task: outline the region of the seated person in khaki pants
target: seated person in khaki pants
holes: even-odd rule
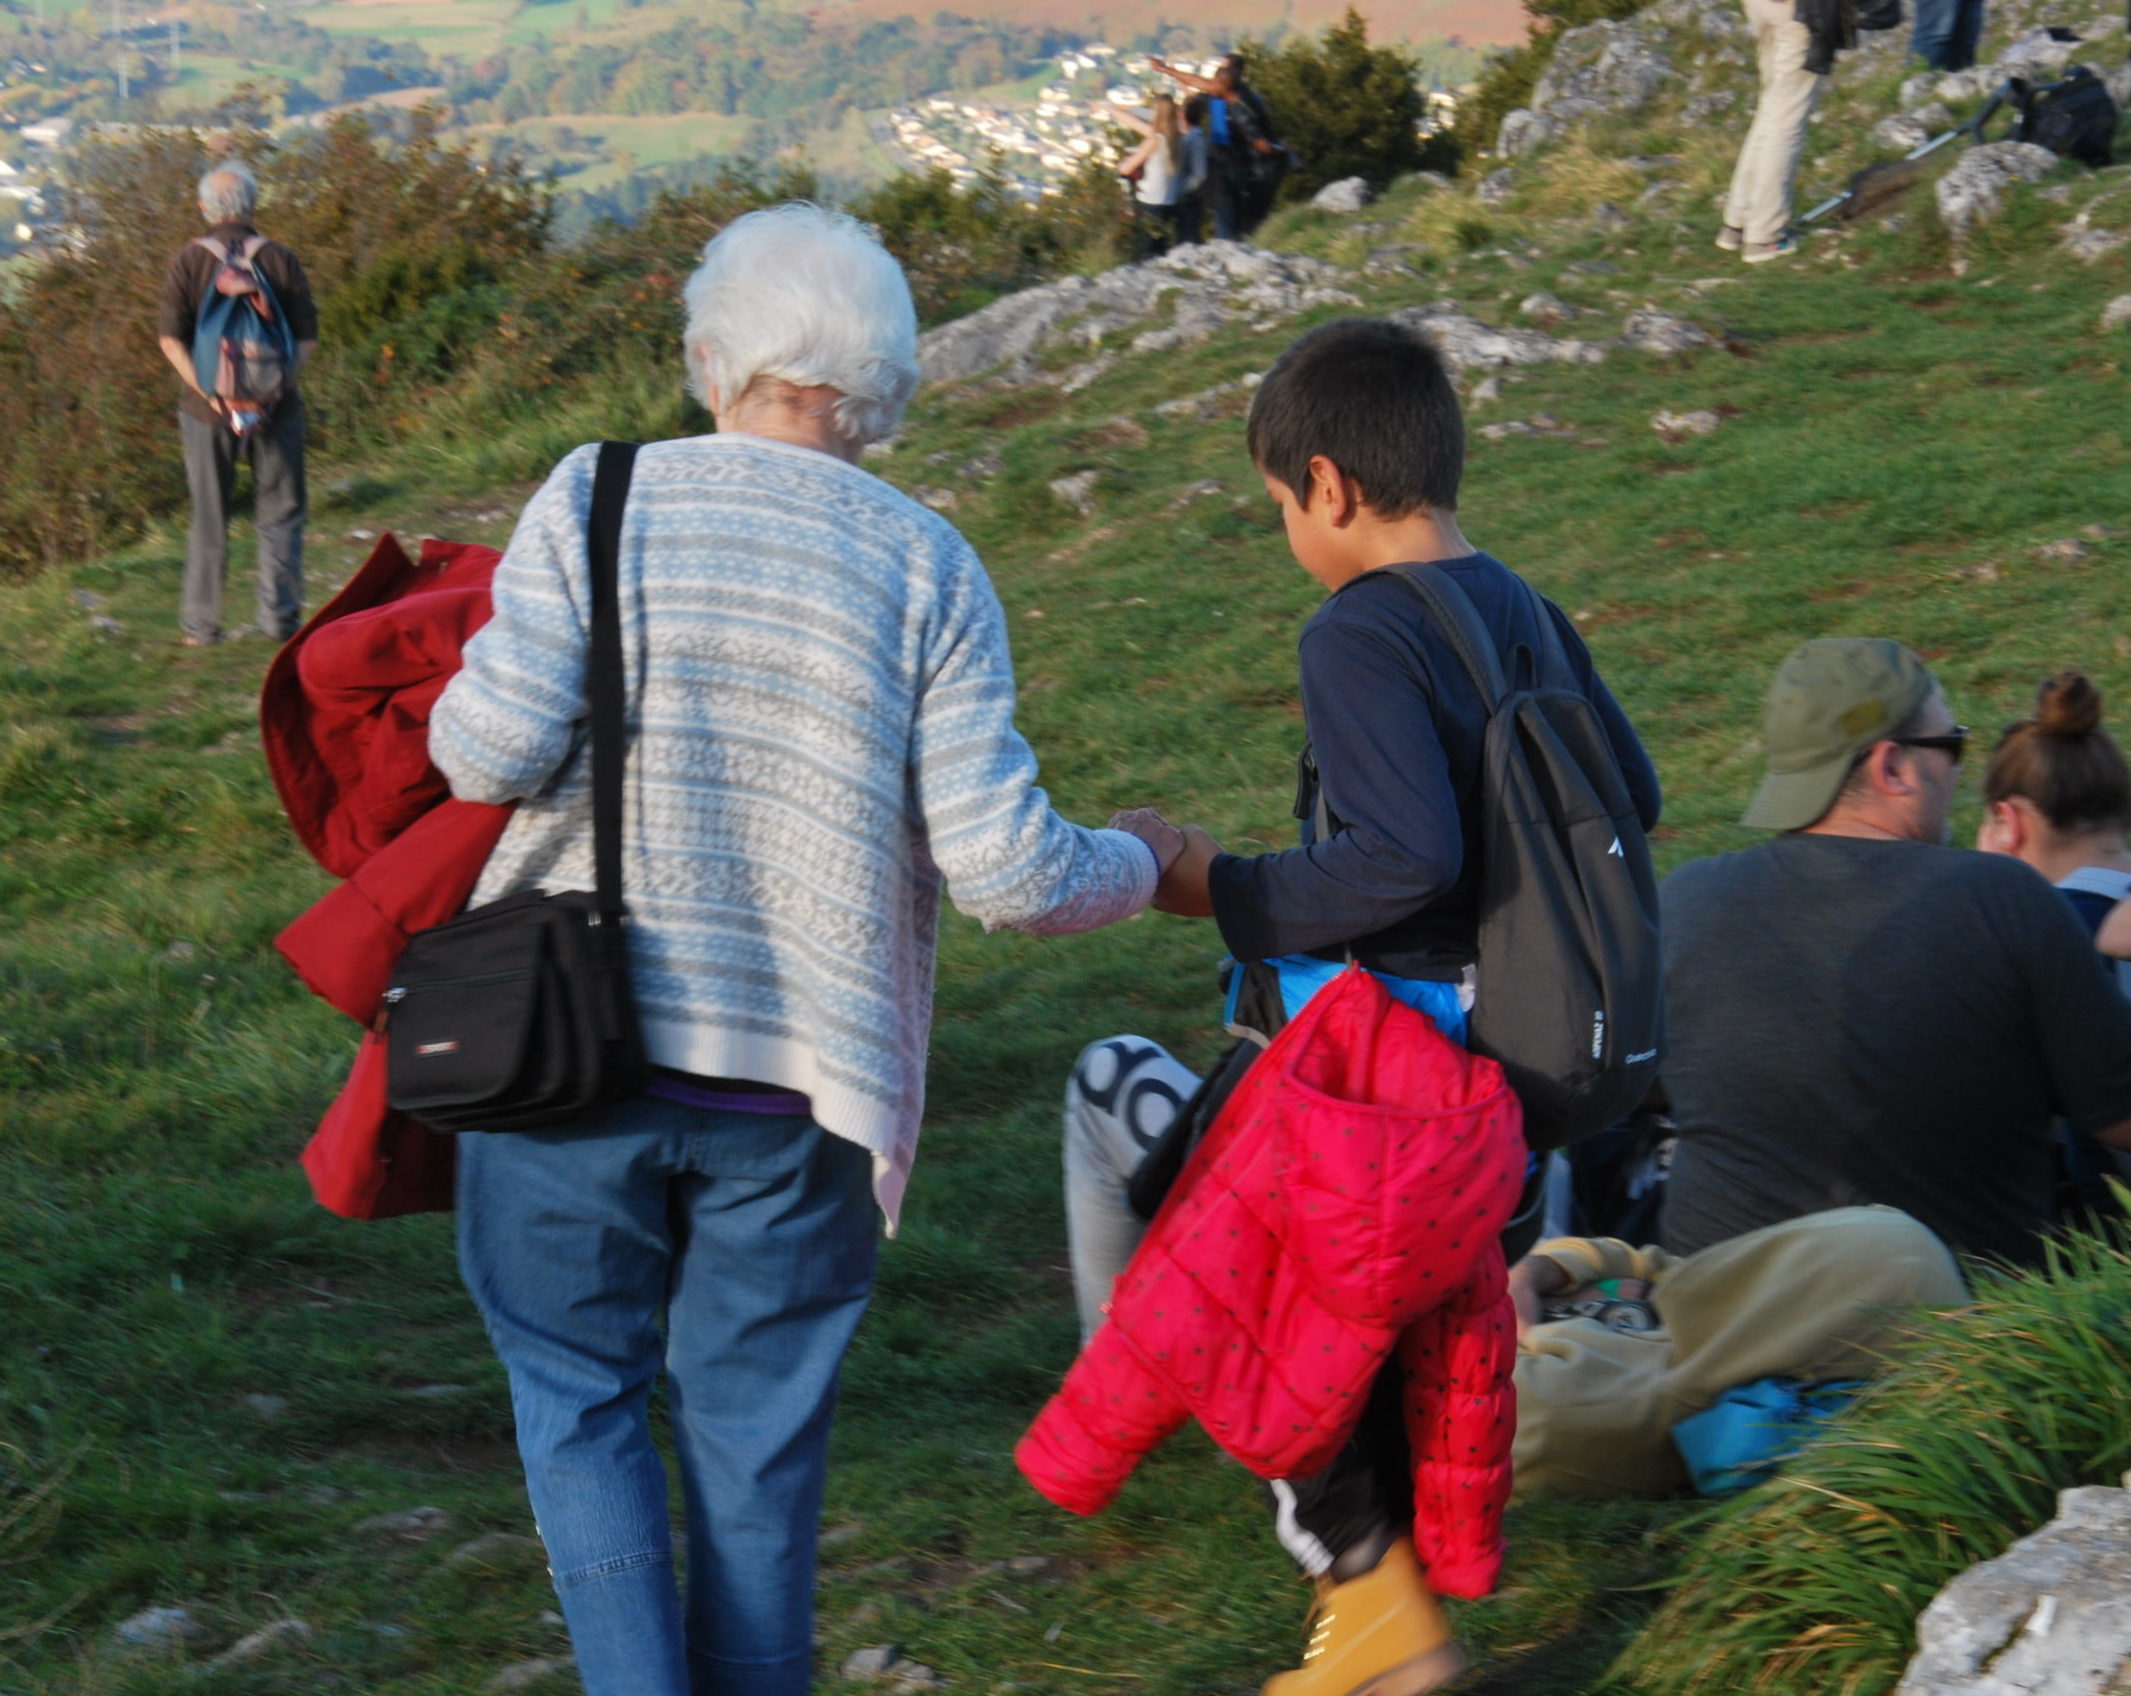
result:
[[[1555,1239],[1543,1242],[1509,1274],[1520,1319],[1515,1494],[1663,1496],[1684,1493],[1691,1481],[1672,1434],[1674,1426],[1713,1405],[1727,1390],[1771,1376],[1816,1381],[1860,1379],[1884,1373],[1915,1309],[1964,1305],[1969,1296],[1952,1256],[1933,1234],[1898,1209],[1874,1206],[1831,1210],[1768,1226],[1684,1257],[1611,1239]],[[1659,1328],[1621,1331],[1592,1316],[1542,1322],[1540,1308],[1582,1287],[1613,1279],[1648,1280]]]

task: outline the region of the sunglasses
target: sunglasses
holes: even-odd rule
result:
[[[1902,746],[1940,749],[1949,754],[1952,764],[1959,765],[1962,761],[1970,732],[1968,727],[1958,724],[1947,734],[1917,736],[1889,739]]]

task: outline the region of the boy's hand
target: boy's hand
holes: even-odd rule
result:
[[[1153,904],[1157,910],[1179,916],[1209,918],[1212,914],[1208,879],[1211,862],[1224,851],[1218,841],[1199,826],[1185,826],[1182,832],[1185,842],[1182,852],[1166,870],[1158,886]]]
[[[1117,811],[1108,822],[1108,828],[1132,834],[1148,844],[1157,857],[1159,873],[1166,874],[1184,850],[1186,843],[1185,832],[1162,818],[1158,811],[1150,808],[1137,808]]]
[[[1561,1292],[1568,1287],[1568,1275],[1559,1263],[1544,1255],[1529,1254],[1508,1269],[1508,1290],[1515,1310],[1519,1336],[1541,1322],[1544,1298]]]

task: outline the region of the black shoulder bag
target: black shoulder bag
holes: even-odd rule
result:
[[[439,1131],[520,1131],[540,1128],[641,1093],[648,1076],[629,976],[621,881],[621,833],[626,742],[617,553],[636,445],[609,441],[600,446],[588,532],[592,613],[587,671],[596,891],[527,891],[487,904],[412,937],[400,958],[382,1012],[390,1105]]]

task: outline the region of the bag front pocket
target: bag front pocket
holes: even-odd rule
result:
[[[428,974],[410,946],[396,985],[387,995],[388,1094],[392,1107],[416,1116],[509,1097],[542,1048],[541,987],[544,926],[522,926],[482,938],[483,971]]]

